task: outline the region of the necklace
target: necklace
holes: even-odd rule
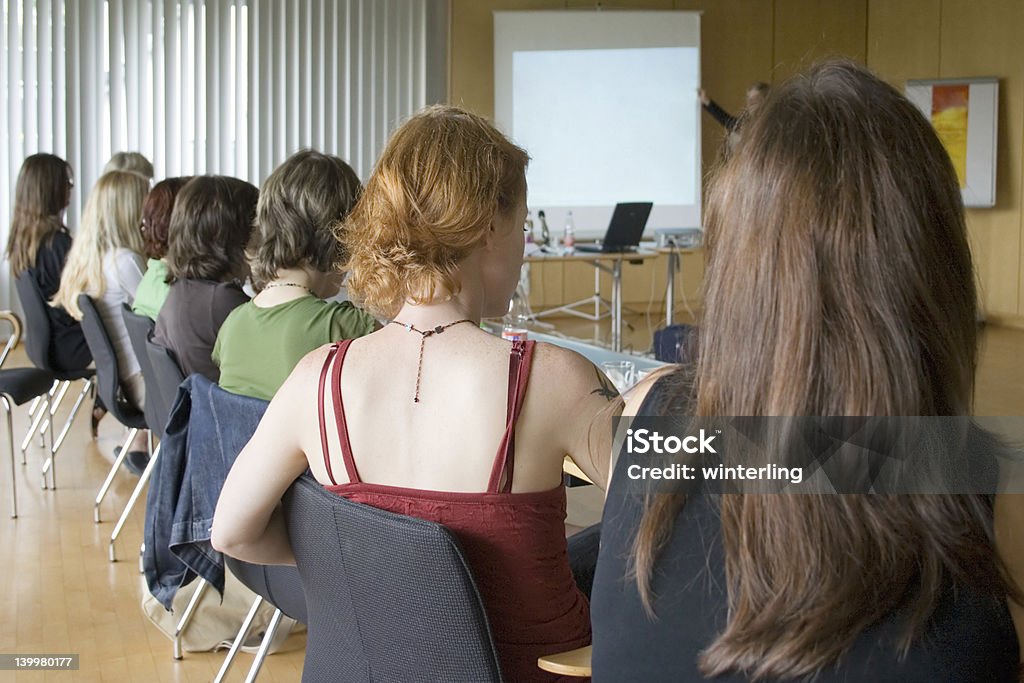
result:
[[[298,283],[290,282],[273,282],[268,284],[263,287],[264,290],[273,288],[278,287],[295,287],[300,288],[306,290],[310,294],[316,296],[312,289],[307,286]]]
[[[405,328],[408,331],[418,333],[421,337],[419,352],[415,391],[414,403],[419,403],[421,377],[424,349],[425,342],[427,338],[442,333],[449,328],[455,325],[474,322],[468,319],[462,319],[441,325],[425,330],[421,330],[410,324],[392,320],[389,324],[395,324]]]

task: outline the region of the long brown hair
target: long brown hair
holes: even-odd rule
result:
[[[970,412],[977,352],[975,286],[957,178],[947,155],[927,120],[901,94],[858,65],[838,60],[819,65],[774,90],[744,126],[740,142],[713,180],[707,211],[705,301],[695,378],[676,387],[688,393],[695,414],[704,416],[903,415],[964,415]],[[929,618],[942,591],[953,581],[999,595],[1018,594],[994,550],[991,499],[982,496],[726,495],[721,498],[721,528],[725,557],[729,608],[727,626],[701,655],[700,668],[706,676],[739,670],[754,678],[808,676],[837,661],[864,629],[901,605],[911,614],[901,645],[904,653]],[[661,496],[648,504],[634,545],[636,577],[644,604],[652,611],[651,575],[684,498]]]
[[[52,154],[41,153],[28,156],[23,163],[16,182],[14,207],[6,253],[15,276],[35,265],[37,254],[41,246],[50,242],[56,233],[63,228],[62,215],[67,205],[72,182],[71,169],[66,161]]]

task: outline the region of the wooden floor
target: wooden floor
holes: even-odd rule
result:
[[[89,437],[87,414],[83,411],[59,456],[58,491],[41,491],[39,473],[43,453],[35,444],[28,452],[28,464],[15,466],[20,518],[6,519],[10,495],[5,452],[0,483],[0,544],[4,557],[0,569],[0,653],[79,653],[82,667],[76,672],[0,673],[0,681],[211,681],[223,659],[223,653],[188,653],[181,662],[171,659],[171,642],[147,621],[139,605],[144,590],[138,570],[137,551],[141,540],[142,506],[133,516],[118,545],[120,563],[107,562],[107,541],[116,517],[136,480],[128,475],[119,477],[104,507],[104,523],[95,525],[91,516],[92,499],[109,466],[108,454],[124,433],[109,417],[101,426],[101,438],[95,442]],[[976,414],[1024,416],[1024,331],[986,327],[977,384]],[[282,652],[268,657],[260,681],[299,681],[305,636],[293,634]],[[631,315],[624,336],[626,345],[640,351],[650,349],[651,329],[659,321]],[[570,503],[570,522],[583,525],[600,509],[600,497],[575,494]],[[561,332],[587,337],[607,337],[607,328],[582,321],[558,321]],[[252,657],[242,654],[229,680],[241,681]],[[16,409],[15,435],[24,434],[27,406]],[[28,364],[23,354],[12,356],[8,368]]]

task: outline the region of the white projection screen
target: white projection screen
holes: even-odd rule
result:
[[[498,126],[531,154],[528,201],[531,210],[543,209],[553,233],[560,235],[567,211],[572,209],[580,238],[602,237],[616,202],[654,202],[647,228],[701,227],[701,191],[700,104],[696,93],[700,85],[700,13],[680,11],[569,11],[494,12],[495,116]]]

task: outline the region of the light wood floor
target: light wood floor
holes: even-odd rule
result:
[[[20,517],[16,520],[7,519],[10,495],[5,448],[0,483],[0,553],[0,653],[78,653],[81,657],[81,670],[73,672],[0,673],[1,681],[211,681],[223,659],[220,653],[188,653],[183,661],[172,661],[170,641],[152,626],[139,608],[143,588],[137,562],[143,516],[141,504],[123,533],[117,549],[121,561],[110,565],[105,551],[113,523],[136,481],[128,475],[119,477],[104,507],[104,523],[95,526],[91,518],[91,501],[110,463],[100,452],[109,453],[124,433],[109,417],[101,426],[101,438],[95,442],[88,435],[88,417],[83,410],[59,456],[58,491],[42,491],[38,475],[43,453],[35,444],[29,451],[27,465],[15,468]],[[1024,331],[986,327],[977,382],[976,413],[993,415],[1024,415]],[[299,681],[305,636],[295,634],[286,644],[285,651],[267,658],[260,681]],[[650,348],[651,328],[644,316],[629,317],[633,329],[625,329],[625,344],[641,351]],[[570,502],[570,521],[582,525],[599,510],[599,497]],[[561,332],[588,337],[596,335],[592,324],[573,320],[558,322]],[[241,681],[252,657],[242,654],[230,680]],[[27,407],[16,408],[15,436],[25,433]],[[11,357],[8,367],[28,365],[23,353]],[[607,339],[606,325],[595,331]]]

